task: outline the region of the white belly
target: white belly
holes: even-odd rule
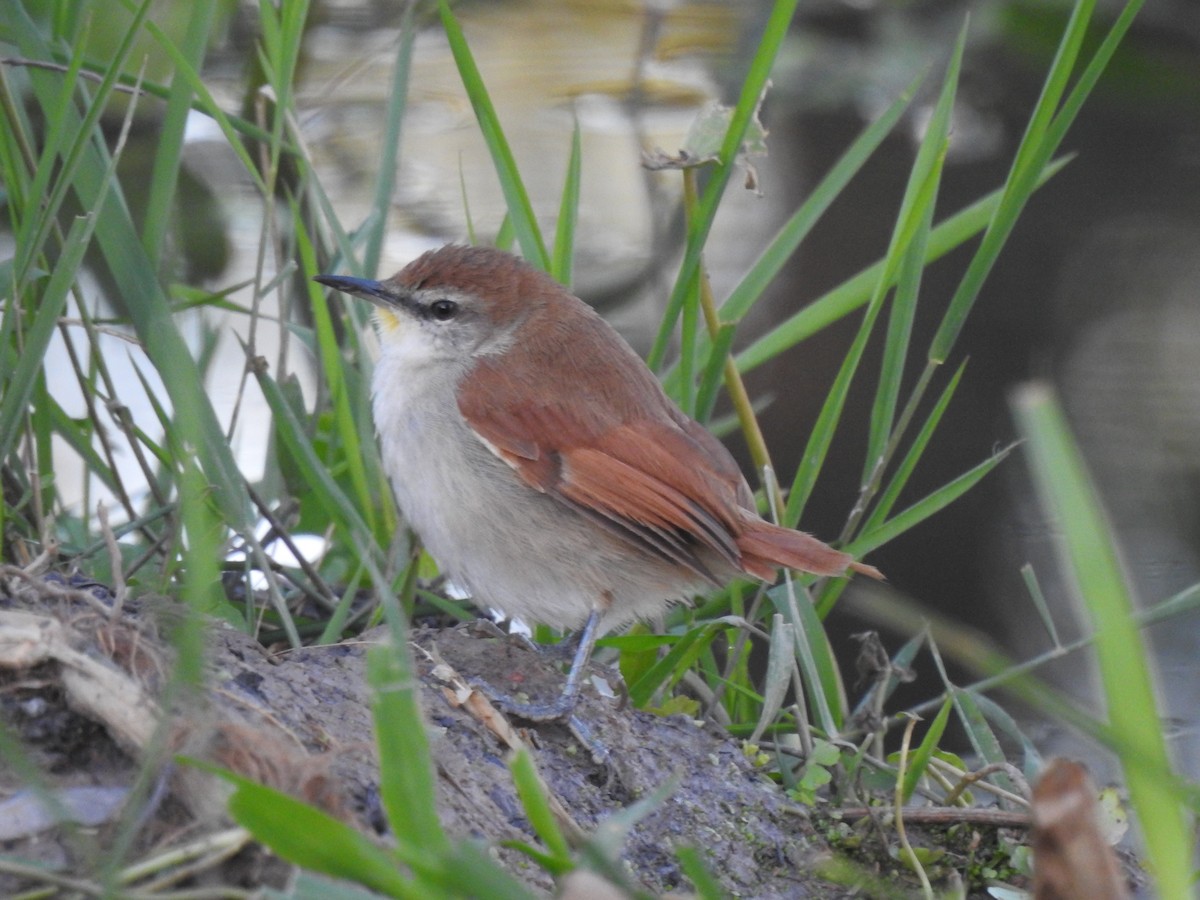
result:
[[[605,629],[661,608],[666,600],[677,599],[688,586],[675,570],[621,542],[558,501],[525,485],[508,465],[493,454],[464,422],[454,399],[454,381],[445,370],[432,376],[399,367],[385,356],[376,369],[374,384],[375,421],[380,435],[384,463],[401,511],[447,576],[470,591],[477,604],[497,607],[512,616],[565,628],[579,627],[594,608],[605,609]]]

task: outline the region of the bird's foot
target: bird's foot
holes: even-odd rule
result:
[[[508,694],[501,692],[487,682],[480,679],[472,679],[468,682],[472,688],[478,690],[494,704],[507,714],[533,722],[563,721],[571,716],[578,702],[579,692],[577,684],[568,684],[556,700],[546,703],[534,703],[524,702]]]
[[[498,691],[492,685],[477,679],[471,679],[470,686],[481,692],[495,705],[508,715],[535,723],[552,722],[563,722],[579,742],[588,752],[593,762],[604,767],[610,762],[610,754],[607,748],[591,729],[574,711],[579,699],[577,689],[569,695],[566,690],[553,702],[542,704],[525,703]]]

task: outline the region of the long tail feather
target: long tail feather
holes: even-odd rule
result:
[[[884,576],[875,567],[854,560],[850,555],[835,549],[809,534],[780,527],[757,518],[747,517],[745,530],[737,538],[743,568],[747,573],[766,580],[774,579],[777,567],[785,567],[819,575],[832,576],[843,575],[849,570],[882,580]]]

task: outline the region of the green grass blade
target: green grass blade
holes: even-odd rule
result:
[[[1033,603],[1054,647],[1061,647],[1062,643],[1048,604],[1033,566],[1027,563],[1020,568],[1022,577]]]
[[[1162,728],[1150,663],[1133,615],[1136,604],[1098,496],[1060,406],[1049,387],[1037,382],[1022,387],[1013,398],[1014,411],[1027,448],[1038,496],[1062,533],[1061,552],[1065,566],[1089,613],[1095,633],[1096,656],[1112,729],[1120,742],[1117,749],[1133,807],[1138,814],[1150,862],[1163,897],[1184,897],[1191,891],[1191,835],[1172,782],[1156,776],[1153,770],[1172,771]]]
[[[582,164],[581,129],[577,119],[573,127],[571,148],[556,229],[551,274],[560,283],[570,288],[572,283],[575,243],[580,199]]]
[[[515,238],[515,234],[513,220],[511,214],[506,212],[496,233],[494,244],[496,248],[510,252]]]
[[[336,605],[329,616],[321,633],[315,644],[319,646],[337,643],[345,636],[345,624],[349,616],[360,589],[365,571],[365,567],[360,563],[346,583]]]
[[[959,498],[995,468],[1011,451],[1011,447],[1000,451],[987,460],[949,482],[886,522],[862,529],[862,533],[844,548],[858,559],[915,527]],[[843,580],[839,579],[829,583],[820,596],[817,606],[821,618],[826,616],[842,592]]]
[[[793,528],[799,522],[805,505],[817,482],[842,414],[852,381],[882,306],[880,298],[870,306],[830,388],[811,432],[802,457],[792,482],[780,523]]]
[[[659,687],[670,679],[677,681],[724,627],[722,623],[710,623],[702,627],[690,630],[676,640],[667,654],[653,664],[632,684],[628,686],[630,701],[636,708],[643,708],[650,700]]]
[[[99,455],[92,444],[92,436],[90,431],[83,428],[61,407],[52,395],[47,394],[44,399],[45,407],[39,407],[34,416],[45,416],[55,433],[70,446],[75,453],[79,455],[87,471],[111,491],[116,492],[116,482],[112,471],[105,460]],[[0,425],[0,439],[5,433],[4,428]],[[6,394],[4,407],[8,405],[8,398]]]
[[[164,446],[159,447],[139,430],[139,436],[144,446],[148,447],[163,466],[169,469],[173,460],[179,459],[180,451],[179,446],[166,446],[177,437],[172,430],[170,413],[156,394],[152,381],[143,370],[136,360],[132,360],[132,365],[147,400],[153,410],[164,435],[163,441]]]
[[[328,513],[333,523],[351,537],[353,544],[365,558],[374,544],[370,530],[355,504],[346,496],[313,449],[303,424],[287,400],[278,382],[265,371],[255,370],[257,380],[274,418],[277,436],[286,447],[299,467],[301,476]]]
[[[549,858],[543,858],[543,866],[556,876],[570,870],[574,866],[569,845],[551,809],[546,796],[546,789],[537,773],[536,767],[528,750],[522,747],[510,760],[509,766],[513,781],[527,818],[534,831],[550,851]]]
[[[775,608],[793,628],[796,658],[799,663],[809,704],[818,725],[826,735],[836,735],[845,719],[847,704],[838,666],[822,622],[806,596],[797,598],[797,588],[790,580],[767,591]]]
[[[72,186],[72,181],[81,166],[88,164],[104,167],[110,181],[113,168],[106,151],[102,153],[94,142],[97,125],[117,82],[115,73],[128,52],[131,40],[128,36],[117,51],[112,66],[87,102],[87,110],[81,117],[76,110],[76,80],[82,65],[82,46],[77,47],[62,78],[44,72],[30,71],[30,81],[39,105],[49,120],[49,127],[28,196],[37,199],[36,213],[22,220],[23,229],[16,232],[13,264],[17,285],[23,284],[42,252],[45,242],[56,226],[58,213]],[[22,7],[18,7],[19,16],[13,16],[14,38],[23,53],[38,59],[45,49],[45,41]],[[135,22],[148,13],[146,2],[133,18]],[[82,209],[91,210],[90,206],[80,203]]]
[[[934,753],[937,749],[949,720],[952,704],[948,697],[942,705],[917,749],[908,758],[901,789],[902,793],[902,802],[906,803],[910,800]]]
[[[961,723],[976,753],[987,765],[1002,765],[1008,761],[999,741],[978,704],[975,696],[970,690],[952,689],[952,698]],[[1011,789],[1011,781],[1006,776],[995,779]]]
[[[310,870],[361,884],[386,896],[422,900],[425,889],[402,874],[396,858],[345,823],[288,795],[225,771],[192,761],[193,765],[216,774],[237,786],[229,802],[229,814],[280,857]]]
[[[776,278],[801,243],[835,199],[893,129],[909,105],[923,77],[914,80],[889,108],[860,134],[771,240],[764,251],[734,288],[719,310],[724,330],[731,329],[744,317]],[[706,358],[705,371],[719,374],[729,347],[718,348],[703,331],[698,339],[698,353]],[[674,396],[679,393],[680,375],[675,365],[663,380],[667,390]],[[702,411],[708,407],[698,398],[698,409]]]
[[[280,385],[265,371],[256,368],[254,372],[264,397],[272,411],[276,436],[287,449],[303,480],[335,526],[349,539],[345,545],[367,569],[389,621],[397,620],[403,623],[404,616],[397,599],[375,560],[382,555],[375,540],[354,504],[345,495],[324,464],[317,456],[299,417],[288,401]],[[285,625],[290,625],[290,619],[285,619]]]
[[[737,156],[766,89],[771,68],[786,34],[799,0],[775,0],[746,75],[720,151],[720,161],[712,170],[694,216],[690,218],[683,260],[659,330],[647,359],[651,368],[656,369],[660,367],[676,322],[686,298],[693,289],[699,272],[701,255],[725,189],[737,165]]]
[[[434,858],[448,851],[449,843],[438,818],[434,772],[420,702],[420,690],[406,641],[399,642],[393,639],[390,643],[370,648],[367,655],[368,680],[372,688],[372,709],[380,758],[380,796],[390,824],[397,839]]]
[[[868,486],[877,468],[885,464],[889,444],[893,439],[897,408],[916,315],[917,303],[933,209],[929,206],[915,236],[901,263],[889,316],[879,382],[871,410],[869,434],[861,483]]]
[[[915,237],[932,215],[949,139],[949,128],[967,32],[964,24],[948,66],[941,93],[913,166],[881,270],[864,318],[830,390],[807,443],[801,463],[793,480],[782,522],[792,527],[799,521],[803,508],[815,486],[842,415],[851,384],[888,291],[893,283]]]
[[[4,401],[0,406],[0,460],[7,460],[21,435],[21,424],[28,410],[38,376],[42,369],[45,353],[60,316],[65,308],[67,295],[76,279],[78,271],[95,229],[97,216],[93,214],[75,219],[68,234],[62,253],[36,307],[31,327],[24,333],[24,347],[11,374],[4,384]],[[13,307],[6,305],[5,317],[15,314]]]
[[[859,556],[894,539],[947,506],[975,485],[1005,459],[1012,450],[1011,446],[999,451],[980,464],[960,475],[887,521],[868,530],[848,545],[847,550]]]
[[[690,880],[699,900],[724,900],[727,895],[721,885],[708,869],[704,862],[704,858],[697,848],[690,846],[677,847],[675,851],[684,875]]]
[[[271,117],[270,135],[265,142],[270,152],[267,168],[267,182],[271,187],[275,184],[284,147],[282,138],[288,111],[294,108],[293,91],[310,4],[307,0],[294,0],[286,4],[260,3],[258,8],[261,33],[258,58],[272,95],[268,109]]]
[[[260,193],[267,195],[269,191],[241,136],[245,135],[268,142],[271,137],[259,128],[227,114],[209,90],[197,69],[153,20],[148,20],[142,25],[171,59],[176,77],[181,78],[194,95],[193,107],[211,117],[221,130],[227,146],[241,162],[245,172]]]
[[[200,83],[197,72],[176,65],[187,77],[195,95],[191,109],[219,119],[223,126],[228,126],[228,136],[241,137],[265,142],[270,140],[270,135],[254,123],[238,116],[223,113],[218,109],[214,114],[214,101],[209,91]],[[176,45],[151,18],[141,23],[141,28],[153,37],[175,64],[186,60]],[[171,96],[172,88],[148,79],[140,81],[140,92],[167,102]],[[95,76],[98,81],[113,69],[111,57],[103,66],[84,60],[81,71]],[[128,88],[139,87],[137,75],[118,71],[115,84]],[[66,66],[70,60],[54,46],[47,46],[48,60]],[[283,141],[281,148],[298,156],[300,148]],[[247,161],[244,147],[233,144],[230,149]],[[138,8],[132,0],[117,0],[132,12]],[[71,87],[77,82],[65,75],[62,79]],[[82,42],[74,41],[72,47],[82,46]]]
[[[126,309],[146,352],[160,374],[175,410],[194,410],[195,450],[199,455],[211,491],[229,525],[244,534],[252,534],[253,523],[249,514],[250,506],[241,477],[221,427],[204,390],[202,376],[170,314],[169,302],[133,225],[125,203],[98,203],[110,186],[109,164],[98,148],[104,145],[102,135],[87,143],[71,183],[82,207],[93,210],[96,217],[96,240],[115,281],[120,285]],[[40,34],[34,29],[25,33],[23,51],[38,58],[49,58],[50,52]],[[54,101],[51,86],[36,78],[30,80],[38,100],[45,106]],[[64,107],[63,114],[70,127],[79,128],[83,124],[75,110]]]
[[[766,674],[763,680],[764,690],[757,722],[749,738],[749,743],[756,743],[761,735],[775,719],[791,686],[792,671],[796,664],[795,652],[796,640],[794,624],[784,622],[782,614],[774,613],[770,634]]]
[[[332,404],[337,436],[341,443],[338,459],[344,462],[357,499],[357,508],[362,511],[366,526],[372,533],[376,533],[375,507],[366,468],[364,447],[359,443],[360,429],[354,415],[350,393],[346,359],[335,332],[327,301],[318,285],[308,278],[306,284],[312,312],[319,359]],[[304,269],[308,272],[316,272],[315,253],[306,233],[300,231],[297,235],[297,246]],[[298,220],[300,211],[294,210]]]
[[[997,703],[983,694],[972,692],[976,704],[988,721],[1003,734],[1008,736],[1013,744],[1020,746],[1023,758],[1022,771],[1031,781],[1040,771],[1043,757],[1031,739],[1008,712]]]
[[[923,75],[912,81],[885,112],[867,127],[854,141],[772,239],[765,250],[731,292],[721,309],[723,322],[739,322],[752,307],[769,285],[773,283],[801,243],[833,202],[895,127],[907,109],[924,79]]]
[[[0,181],[5,187],[5,211],[8,229],[15,234],[22,232],[23,223],[30,215],[30,198],[36,195],[32,192],[31,185],[36,156],[34,135],[38,133],[31,123],[26,105],[18,99],[18,92],[13,90],[5,67],[0,67],[0,123],[5,127],[0,127]],[[0,261],[0,285],[7,287],[15,281],[13,257]],[[48,132],[42,140],[50,140]]]
[[[976,700],[976,695],[972,690],[960,688],[952,683],[946,670],[938,642],[930,634],[929,648],[939,675],[946,690],[946,695],[952,702],[961,726],[966,733],[975,753],[984,764],[1001,767],[1006,763],[1007,759],[998,739],[988,723]],[[1010,778],[1001,771],[990,776],[991,781],[1009,791],[1015,790]],[[997,662],[999,658],[987,659],[987,654],[981,658],[977,654],[976,658],[985,665]]]
[[[774,358],[809,337],[854,311],[867,302],[878,283],[886,261],[880,260],[820,297],[741,351],[735,358],[739,371],[745,373]],[[925,264],[938,260],[985,229],[1004,195],[1002,189],[991,193],[943,221],[931,231]],[[1069,158],[1063,158],[1046,167],[1039,182],[1039,187],[1060,171],[1069,162]]]
[[[53,431],[51,417],[33,414],[36,409],[45,408],[51,399],[45,375],[43,371],[35,380],[35,387],[31,405],[31,414],[28,419],[31,439],[34,450],[34,463],[39,474],[42,494],[41,499],[42,508],[48,510],[54,509],[57,495],[53,445]]]
[[[871,604],[871,616],[887,627],[896,630],[910,630],[926,620],[943,645],[952,645],[952,658],[969,669],[985,677],[964,687],[977,695],[1005,686],[1025,699],[1035,703],[1047,714],[1061,719],[1084,733],[1114,744],[1118,741],[1108,726],[1080,711],[1078,702],[1034,681],[1030,673],[1048,662],[1095,644],[1095,634],[1089,634],[1063,644],[1061,650],[1043,654],[1031,660],[1017,662],[1004,655],[984,638],[935,615],[889,598],[887,603]],[[1140,629],[1200,610],[1200,583],[1134,614],[1134,622]],[[936,702],[919,704],[913,712],[924,713],[936,708]]]
[[[1200,609],[1200,582],[1186,589],[1159,603],[1137,611],[1136,616],[1139,626],[1148,626]]]
[[[683,412],[694,418],[696,413],[695,404],[695,384],[694,373],[696,369],[697,334],[700,317],[701,299],[700,295],[701,287],[700,280],[693,281],[694,288],[685,299],[681,312],[678,368],[680,377],[680,388],[674,398]]]
[[[1144,4],[1145,0],[1129,0],[1114,22],[1109,32],[1098,47],[1087,65],[1077,79],[1073,88],[1046,132],[1045,141],[1050,148],[1058,147],[1097,82]]]
[[[1044,169],[1141,6],[1144,0],[1133,0],[1127,4],[1060,110],[1056,113],[1085,35],[1094,0],[1080,0],[1073,9],[1042,91],[1006,182],[1002,199],[978,249],[952,298],[945,317],[930,347],[929,358],[938,364],[945,361],[982,286]]]
[[[240,630],[246,630],[248,617],[234,607],[226,597],[221,578],[220,565],[228,529],[209,499],[210,488],[206,477],[198,465],[194,450],[198,436],[197,429],[188,415],[191,410],[185,406],[176,410],[175,428],[178,433],[178,452],[175,457],[178,462],[179,513],[186,539],[183,548],[183,581],[181,594],[191,627],[198,631],[207,618],[223,619]],[[292,624],[289,635],[293,646],[298,646],[298,637]],[[197,671],[193,680],[198,683],[201,674]],[[202,645],[192,649],[202,654]]]
[[[736,336],[736,327],[730,323],[721,326],[708,348],[707,361],[701,374],[695,397],[696,418],[702,422],[709,422],[720,393],[726,368],[725,364]],[[706,332],[701,332],[698,342],[702,347],[707,337]]]
[[[59,315],[65,310],[67,294],[75,284],[79,268],[115,179],[116,165],[131,126],[137,104],[130,104],[113,154],[108,157],[91,213],[75,221],[65,241],[60,256],[32,316],[32,324],[22,341],[22,352],[7,381],[0,381],[5,402],[0,410],[0,459],[6,459],[18,440],[20,426],[35,395],[37,408],[46,409],[48,397],[43,372],[44,356]],[[61,174],[51,193],[58,196],[39,208],[38,215],[26,220],[29,230],[37,234],[38,249],[27,247],[26,263],[30,263],[56,222],[56,215],[72,176],[84,162],[89,139],[100,112],[93,107],[84,121],[64,114],[53,120],[50,138],[36,170],[33,187],[40,197],[52,170]],[[49,436],[50,416],[31,422],[39,473],[52,477]],[[5,304],[3,328],[6,339],[21,326],[17,304]],[[54,496],[54,477],[43,478],[43,508],[52,509]],[[57,99],[63,112],[75,111],[66,84]],[[109,78],[102,84],[101,97],[107,97],[116,80]],[[16,259],[12,268],[14,300],[18,290],[15,277]],[[25,41],[36,44],[38,36],[34,32],[25,36]],[[111,483],[116,487],[116,473],[105,467]],[[55,166],[56,153],[62,156],[62,168]],[[78,54],[71,67],[77,68]],[[7,351],[3,356],[11,364]]]
[[[164,241],[170,230],[169,225],[181,161],[184,130],[191,106],[193,94],[186,78],[175,72],[155,145],[154,162],[150,177],[150,187],[142,230],[142,239],[147,255],[156,266],[160,266]],[[194,69],[199,70],[203,62],[217,8],[217,0],[195,0],[190,7],[190,16],[180,53]]]
[[[462,840],[450,847],[446,855],[441,881],[445,886],[444,891],[438,897],[486,898],[486,900],[534,900],[538,897],[505,870],[491,857],[489,848],[468,840]]]
[[[372,227],[367,228],[366,244],[363,255],[363,269],[369,277],[377,277],[397,176],[402,127],[407,108],[409,79],[417,30],[415,23],[416,3],[406,3],[399,24],[400,38],[393,65],[391,85],[389,89],[380,159],[368,220]]]
[[[480,131],[491,154],[516,238],[527,261],[544,271],[550,271],[551,261],[527,192],[483,79],[475,63],[460,26],[444,0],[439,0],[438,8],[451,51],[476,116]]]
[[[908,451],[880,496],[860,531],[870,531],[887,518],[922,457],[956,390],[967,364],[965,359],[959,366],[939,397],[912,443]]]
[[[603,827],[594,830],[580,852],[590,865],[601,873],[615,869],[618,883],[623,875],[621,864],[614,866],[614,862],[619,860],[622,848],[629,834],[637,823],[646,818],[662,805],[679,787],[682,780],[682,773],[676,772],[648,793],[644,793],[631,803],[605,816]]]
[[[881,296],[891,287],[908,249],[936,201],[937,191],[948,146],[951,120],[967,35],[967,23],[964,22],[947,68],[941,91],[917,153],[897,218],[897,224],[892,236],[876,293]]]

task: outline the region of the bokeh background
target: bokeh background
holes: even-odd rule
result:
[[[1191,0],[1159,0],[1147,7],[1064,144],[1076,158],[1033,199],[992,276],[957,347],[970,359],[961,388],[910,489],[914,498],[954,477],[1015,438],[1006,394],[1030,376],[1050,378],[1061,393],[1120,539],[1133,580],[1145,602],[1158,601],[1200,580],[1200,8]],[[677,177],[647,172],[639,164],[643,149],[677,150],[698,113],[713,101],[730,100],[767,9],[763,1],[493,0],[455,5],[545,226],[552,227],[575,121],[583,140],[583,189],[575,288],[645,349],[679,260],[682,230]],[[924,69],[935,86],[964,16],[971,14],[970,34],[939,210],[946,216],[1001,184],[1070,6],[1057,0],[844,0],[803,3],[762,110],[770,154],[755,161],[759,191],[735,191],[723,208],[706,259],[719,300],[860,129]],[[871,557],[895,590],[986,634],[1023,659],[1050,646],[1018,570],[1033,563],[1066,638],[1083,628],[1072,599],[1055,577],[1054,527],[1041,516],[1019,452],[964,499]],[[503,214],[499,189],[436,18],[421,11],[383,275],[433,245],[495,235]],[[316,4],[300,84],[303,135],[343,221],[352,227],[366,214],[383,136],[382,118],[405,5],[395,0],[326,0]],[[745,327],[743,343],[883,255],[931,96],[926,96],[826,215]],[[280,261],[258,258],[263,209],[214,126],[197,115],[187,145],[189,179],[179,187],[187,212],[175,225],[182,280],[218,289],[233,288]],[[771,400],[762,417],[768,443],[786,482],[854,330],[847,320],[750,376],[754,395]],[[1200,760],[1194,734],[1200,699],[1200,624],[1193,616],[1152,634],[1183,760]],[[802,526],[822,536],[836,536],[856,496],[872,377],[867,364],[857,385],[863,431],[840,435]],[[205,69],[206,84],[233,109],[253,106],[244,91],[255,39],[241,5],[231,2]],[[925,279],[916,344],[927,339],[965,264],[966,251],[936,262]],[[243,371],[242,318],[219,322],[196,313],[195,341],[217,328],[215,374]],[[263,471],[266,458],[252,388],[241,410],[236,449],[248,472]],[[286,328],[256,334],[260,354],[281,358],[308,385],[316,380],[301,349],[287,346]],[[156,137],[150,109],[141,117],[123,167],[145,166]],[[120,4],[96,1],[95,53],[120,32]],[[1051,668],[1055,678],[1086,697],[1089,675],[1075,658]],[[214,377],[209,388],[224,416],[233,414],[240,379]],[[127,405],[140,403],[127,348],[115,337],[112,358],[131,384]],[[185,0],[161,0],[154,17],[165,29],[184,19]],[[870,624],[846,614],[833,624],[844,635]],[[748,463],[736,436],[729,445]]]

